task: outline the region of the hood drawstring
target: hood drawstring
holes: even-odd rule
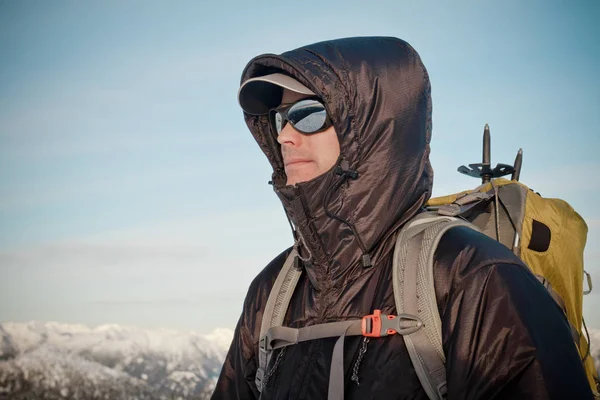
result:
[[[328,203],[330,199],[331,194],[336,190],[349,178],[355,180],[360,176],[356,170],[351,170],[347,161],[343,159],[335,169],[335,173],[343,177],[337,183],[329,187],[324,197],[324,201],[323,205],[326,215],[333,219],[335,219],[348,226],[354,235],[363,254],[362,259],[363,268],[368,268],[372,266],[371,260],[366,248],[353,224],[338,215],[331,212],[328,207]]]
[[[337,183],[329,187],[324,197],[323,203],[324,211],[328,217],[335,219],[348,226],[354,235],[363,254],[361,259],[363,268],[367,268],[372,267],[371,259],[363,242],[354,225],[345,219],[336,214],[332,213],[328,208],[328,204],[332,193],[336,190],[349,178],[355,180],[360,176],[356,170],[351,170],[347,161],[343,159],[335,169],[335,173],[342,177]],[[284,207],[284,211],[290,225],[294,239],[294,248],[298,254],[297,258],[306,263],[310,263],[312,259],[312,254],[300,232],[294,226],[287,212]],[[300,246],[307,250],[308,257],[302,257],[300,254]],[[269,184],[273,185],[273,181],[269,181]]]

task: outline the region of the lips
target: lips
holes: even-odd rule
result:
[[[286,168],[290,166],[299,165],[305,163],[311,162],[311,160],[302,158],[298,158],[294,157],[293,158],[287,159],[284,158],[284,163]]]

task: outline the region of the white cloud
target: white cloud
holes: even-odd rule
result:
[[[586,219],[586,223],[587,223],[589,229],[592,230],[592,229],[595,231],[600,230],[600,218],[589,218],[591,219]]]
[[[85,265],[89,267],[116,265],[140,265],[145,263],[156,266],[163,265],[172,267],[174,260],[180,265],[203,263],[231,263],[242,259],[263,258],[265,253],[270,253],[273,257],[292,243],[292,236],[283,212],[280,208],[266,209],[259,210],[237,210],[212,214],[203,214],[188,218],[150,223],[143,227],[128,228],[97,233],[89,236],[72,238],[25,247],[0,253],[4,265]]]
[[[82,320],[67,316],[84,314],[87,322],[94,322],[94,317],[104,321],[123,314],[134,318],[134,323],[155,323],[169,313],[177,326],[185,326],[187,313],[182,310],[192,310],[199,315],[212,315],[214,302],[218,302],[225,311],[214,318],[223,326],[233,326],[239,314],[239,307],[252,280],[272,258],[292,244],[291,235],[281,209],[265,210],[208,215],[192,219],[169,221],[144,228],[126,229],[101,233],[83,238],[74,238],[41,245],[34,245],[0,253],[3,278],[0,284],[0,319],[7,316],[34,319],[48,319],[47,313],[62,310],[60,314],[72,320]]]

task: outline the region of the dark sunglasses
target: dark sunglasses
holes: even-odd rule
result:
[[[327,114],[325,107],[318,99],[304,99],[295,103],[281,106],[271,110],[270,114],[273,125],[278,135],[279,135],[287,122],[291,123],[294,128],[301,133],[306,134],[313,134],[321,132],[327,129],[331,126],[331,121]]]

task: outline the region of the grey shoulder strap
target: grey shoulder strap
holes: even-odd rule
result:
[[[259,364],[256,375],[255,383],[259,391],[262,391],[263,381],[271,353],[266,347],[265,341],[266,335],[270,328],[276,326],[281,326],[297,283],[302,272],[294,267],[294,261],[297,255],[296,249],[293,249],[288,256],[270,292],[263,314],[259,339],[259,352],[258,354]]]
[[[422,385],[430,399],[444,399],[446,395],[446,380],[445,357],[442,345],[441,321],[437,305],[433,275],[433,256],[441,238],[450,228],[457,226],[467,226],[477,229],[467,221],[449,216],[441,216],[434,212],[425,212],[412,219],[399,233],[394,251],[393,282],[395,300],[398,314],[406,313],[417,316],[423,322],[423,328],[408,335],[403,336],[413,364]]]

